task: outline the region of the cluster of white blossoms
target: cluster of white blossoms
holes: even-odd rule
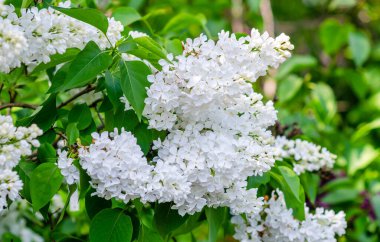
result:
[[[305,203],[305,221],[300,221],[294,218],[292,214],[292,209],[288,209],[285,204],[284,195],[278,190],[272,193],[272,198],[266,201],[259,216],[245,215],[247,216],[232,216],[232,223],[235,224],[235,231],[234,238],[243,242],[271,241],[292,242],[318,242],[322,241],[327,242],[336,242],[335,237],[343,235],[347,226],[344,212],[335,213],[334,211],[321,208],[317,208],[315,213],[310,213]]]
[[[0,215],[0,238],[2,238],[4,234],[9,233],[13,235],[18,237],[22,242],[42,242],[45,240],[41,236],[28,227],[26,219],[22,215],[20,211],[26,209],[26,204],[20,203],[14,203],[9,207],[9,211],[5,214]]]
[[[173,202],[173,208],[177,208],[180,214],[192,214],[207,206],[213,207],[224,206],[230,207],[234,213],[253,212],[262,205],[262,199],[257,198],[255,189],[247,190],[246,177],[253,175],[260,175],[269,170],[274,163],[275,149],[271,144],[272,135],[268,129],[276,121],[276,112],[271,101],[263,104],[261,95],[253,91],[252,84],[259,77],[265,75],[269,67],[276,67],[288,57],[293,46],[289,42],[289,38],[283,34],[276,38],[270,38],[266,32],[261,36],[257,30],[252,30],[251,35],[239,38],[224,31],[220,33],[218,41],[209,40],[203,35],[193,40],[188,39],[184,45],[184,51],[182,55],[175,57],[168,55],[168,60],[161,60],[162,70],[147,78],[151,83],[145,103],[144,115],[148,118],[150,127],[159,130],[168,130],[169,134],[163,141],[159,140],[153,144],[159,155],[153,159],[151,181],[147,191],[141,198],[145,201]],[[126,109],[130,109],[128,102],[123,98],[121,99],[126,105]]]
[[[109,25],[107,33],[107,37],[97,29],[90,25],[63,14],[58,11],[51,8],[39,10],[36,6],[29,9],[21,9],[21,17],[17,16],[13,5],[3,5],[0,1],[0,72],[6,73],[19,66],[23,63],[28,66],[28,70],[31,70],[40,63],[46,63],[50,61],[50,56],[54,54],[63,54],[69,48],[77,48],[82,49],[89,41],[93,41],[102,49],[110,47],[116,43],[120,39],[123,28],[122,24],[109,17]],[[70,8],[70,0],[60,4],[60,7]]]
[[[22,29],[16,22],[17,16],[14,12],[13,6],[2,5],[4,1],[0,0],[0,72],[9,72],[12,68],[17,67],[21,65],[21,58],[23,54],[28,46],[26,37],[25,37]]]
[[[272,136],[268,128],[276,121],[276,112],[271,101],[263,104],[262,96],[252,90],[252,84],[257,78],[266,74],[269,67],[276,67],[288,57],[293,46],[289,42],[289,38],[283,34],[276,38],[269,37],[267,33],[261,35],[254,28],[249,36],[238,38],[233,34],[222,31],[219,35],[218,41],[209,40],[203,35],[193,40],[189,39],[185,42],[183,54],[173,58],[170,54],[167,60],[161,60],[162,70],[147,78],[152,83],[148,91],[144,113],[149,120],[150,127],[159,130],[166,130],[170,132],[164,141],[157,141],[154,148],[159,152],[153,161],[165,170],[172,169],[177,179],[173,182],[173,176],[163,176],[159,181],[169,187],[174,187],[183,193],[183,199],[179,200],[177,194],[173,207],[178,209],[180,214],[199,212],[204,206],[216,207],[221,206],[229,206],[234,213],[253,211],[262,204],[262,200],[257,198],[255,189],[247,190],[246,177],[254,175],[260,175],[269,170],[274,163],[274,149],[270,144]],[[169,189],[165,197],[170,195]]]
[[[80,148],[78,152],[81,165],[91,177],[91,184],[96,190],[95,195],[108,199],[115,198],[127,203],[131,200],[138,198],[144,203],[149,202],[173,202],[181,214],[190,213],[201,210],[206,204],[210,206],[228,206],[236,214],[244,212],[258,212],[263,200],[256,197],[256,189],[246,190],[246,182],[242,181],[231,185],[228,170],[233,167],[226,167],[222,164],[214,166],[216,170],[227,169],[215,177],[196,168],[188,169],[188,176],[183,175],[180,164],[158,160],[152,165],[148,164],[147,160],[136,142],[136,138],[129,132],[115,130],[110,133],[104,132],[100,134],[94,133],[93,137],[94,143],[87,147]],[[60,152],[58,164],[61,162],[65,164],[59,166],[67,181],[78,173],[77,169],[73,165],[71,170],[67,165],[73,160],[67,157],[67,152]],[[202,181],[204,187],[208,183],[208,188],[195,188],[193,183],[198,180]],[[205,189],[209,190],[209,195],[205,198],[199,197],[203,195]],[[215,142],[216,137],[210,137],[209,142]],[[248,171],[239,170],[243,177]],[[188,151],[187,157],[193,156]],[[227,192],[224,191],[224,187],[228,187]],[[216,165],[217,158],[213,157]],[[202,144],[198,144],[201,150]],[[227,149],[230,147],[219,147]]]
[[[290,140],[283,136],[277,136],[274,145],[277,149],[277,153],[276,158],[278,160],[293,158],[296,162],[293,169],[298,175],[306,171],[310,171],[311,172],[319,170],[322,168],[332,168],[335,162],[336,156],[328,151],[327,149],[318,145],[299,139],[294,140]]]
[[[19,162],[22,156],[32,155],[32,147],[39,147],[39,142],[36,138],[42,134],[42,131],[34,123],[29,127],[14,127],[12,118],[9,116],[4,116],[0,115],[0,214],[7,206],[7,199],[14,201],[19,198],[19,192],[22,188],[23,184],[17,173],[12,170]]]
[[[193,40],[188,39],[184,45],[184,50],[182,55],[174,57],[168,55],[168,61],[160,60],[163,70],[147,78],[152,84],[148,91],[148,96],[145,101],[146,105],[144,112],[145,116],[149,118],[150,127],[160,130],[173,130],[183,128],[189,123],[203,123],[206,128],[212,128],[231,129],[232,131],[246,134],[266,128],[274,122],[276,115],[271,102],[264,105],[261,101],[262,96],[254,92],[251,85],[259,77],[265,75],[269,67],[276,67],[288,57],[293,46],[289,42],[289,37],[283,34],[273,40],[267,33],[260,35],[258,31],[253,29],[250,36],[237,39],[235,35],[222,31],[217,42],[208,39],[203,35]]]
[[[152,166],[149,165],[141,149],[137,144],[137,140],[130,132],[122,131],[119,133],[116,128],[115,131],[110,133],[106,132],[100,134],[92,133],[93,143],[88,147],[83,147],[78,150],[81,165],[91,178],[91,184],[96,190],[95,195],[109,199],[116,198],[127,203],[130,199],[140,198],[145,199],[148,187],[151,183],[151,176]]]
[[[59,149],[58,152],[58,156],[57,165],[60,170],[61,173],[64,177],[67,184],[71,185],[79,182],[80,174],[78,168],[73,164],[74,160],[73,158],[68,157],[68,152],[64,150],[63,151]]]

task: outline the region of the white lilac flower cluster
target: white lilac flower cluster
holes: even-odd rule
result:
[[[293,158],[296,162],[293,169],[298,175],[306,171],[310,171],[310,172],[319,170],[322,168],[332,168],[335,162],[336,156],[328,151],[327,149],[318,145],[299,139],[294,140],[290,140],[282,136],[277,136],[274,145],[276,147],[277,151],[276,159],[280,160],[289,158]]]
[[[39,147],[39,142],[36,138],[42,134],[42,131],[34,124],[29,127],[14,127],[12,118],[9,116],[4,116],[0,115],[0,214],[7,206],[7,199],[14,201],[19,198],[19,192],[22,188],[23,184],[17,173],[12,170],[19,162],[22,156],[32,155],[32,147]]]
[[[219,34],[219,40],[215,42],[202,35],[198,38],[186,41],[183,54],[174,58],[170,54],[167,60],[161,60],[162,70],[148,77],[151,83],[145,103],[144,115],[148,117],[150,127],[159,130],[168,130],[169,134],[164,141],[155,141],[154,146],[159,155],[153,159],[153,176],[155,197],[160,202],[174,202],[173,208],[177,208],[180,214],[193,213],[201,210],[206,205],[211,207],[224,206],[230,207],[234,213],[253,211],[263,202],[256,197],[256,189],[246,190],[246,177],[253,175],[260,175],[270,169],[274,162],[275,149],[271,144],[272,136],[268,128],[276,121],[276,114],[272,102],[262,103],[262,95],[253,91],[252,84],[259,77],[265,75],[269,67],[276,67],[288,57],[293,46],[289,42],[289,38],[283,34],[273,40],[266,32],[261,36],[257,30],[252,30],[251,35],[239,38],[224,31]],[[127,109],[131,108],[123,97]]]
[[[63,54],[69,48],[76,48],[83,49],[86,44],[90,41],[94,41],[102,49],[108,48],[120,39],[123,28],[122,24],[112,18],[109,19],[109,25],[107,33],[108,41],[104,34],[94,27],[85,23],[63,14],[51,8],[39,10],[36,6],[29,9],[21,9],[21,17],[17,16],[13,5],[4,5],[0,2],[0,72],[8,72],[24,63],[31,70],[40,63],[46,63],[50,61],[50,56],[54,54]],[[59,5],[62,7],[70,7],[70,0]]]
[[[193,40],[188,39],[184,45],[184,50],[182,55],[176,57],[168,56],[169,61],[161,60],[162,70],[154,75],[147,77],[152,84],[149,89],[144,112],[149,121],[151,127],[160,130],[169,130],[184,129],[188,123],[203,123],[205,128],[218,129],[216,128],[226,129],[245,134],[266,128],[277,118],[271,102],[264,105],[261,101],[262,96],[253,91],[251,83],[255,82],[258,77],[265,75],[269,67],[276,67],[288,57],[293,46],[289,42],[289,37],[283,34],[273,40],[266,32],[262,36],[257,30],[253,29],[250,36],[238,38],[233,34],[222,31],[217,42],[208,39],[203,35]]]
[[[22,214],[20,213],[20,209],[25,209],[25,204],[19,203],[13,203],[9,208],[8,213],[0,215],[0,239],[5,233],[10,233],[15,236],[16,236],[23,242],[43,242],[44,240],[42,237],[28,227],[26,219],[22,217]]]
[[[140,198],[144,201],[150,200],[145,195],[151,185],[151,178],[152,166],[149,165],[141,149],[137,144],[136,138],[129,132],[123,130],[119,133],[116,128],[112,133],[104,132],[100,134],[94,133],[92,135],[94,143],[87,147],[83,147],[78,150],[81,165],[91,178],[91,184],[96,190],[95,195],[109,199],[116,198],[127,203],[130,199]]]
[[[133,199],[138,198],[144,203],[149,202],[174,202],[176,206],[181,214],[190,213],[194,213],[192,211],[200,211],[206,204],[206,200],[197,201],[197,194],[190,196],[189,192],[197,192],[188,178],[180,174],[180,167],[171,163],[165,163],[160,160],[153,165],[148,164],[147,160],[136,142],[136,138],[131,133],[121,130],[120,135],[117,130],[111,133],[105,132],[100,134],[92,133],[94,143],[87,147],[83,147],[78,150],[81,165],[91,177],[91,184],[96,190],[95,195],[108,199],[115,198],[123,201],[126,203]],[[263,200],[257,198],[255,189],[247,190],[242,188],[246,188],[246,181],[234,184],[227,189],[226,193],[218,193],[219,197],[215,195],[208,197],[210,206],[216,206],[220,205],[229,206],[234,213],[251,212],[258,212]],[[228,180],[227,173],[215,177],[214,184],[210,184],[209,188],[210,194],[220,187],[224,187],[223,180]],[[210,174],[193,172],[192,177],[193,181],[199,179],[205,182],[209,179]],[[76,168],[73,170],[64,168],[61,172],[66,178],[71,177],[77,172]],[[60,152],[60,157],[66,165],[71,158],[67,158],[67,152]],[[220,180],[221,185],[217,184],[216,179]],[[191,212],[188,208],[192,203]],[[230,166],[225,169],[232,169]],[[243,175],[247,171],[242,171]]]
[[[74,160],[73,158],[68,157],[68,153],[67,151],[58,149],[58,156],[57,165],[67,184],[71,185],[79,182],[80,174],[78,168],[73,164]]]
[[[305,221],[300,221],[294,218],[292,214],[292,209],[287,209],[282,191],[278,191],[272,193],[272,197],[266,202],[259,216],[253,216],[249,215],[243,216],[232,216],[232,223],[235,224],[235,231],[234,238],[243,242],[253,242],[262,241],[267,242],[271,241],[292,242],[320,242],[318,241],[332,242],[336,241],[335,237],[343,235],[347,226],[344,212],[335,213],[334,211],[321,208],[317,208],[314,214],[309,212],[305,204]]]

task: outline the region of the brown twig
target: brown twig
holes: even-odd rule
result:
[[[37,106],[29,104],[23,103],[6,103],[8,104],[0,105],[0,110],[8,108],[16,107],[27,108],[32,109],[36,109],[37,107]]]
[[[79,97],[96,89],[94,88],[96,87],[88,86],[87,88],[76,94],[66,101],[61,103],[61,104],[57,106],[57,109],[61,108],[65,106]]]
[[[272,10],[270,0],[262,0],[260,6],[260,10],[263,20],[264,25],[264,29],[268,32],[269,35],[273,37],[274,35],[274,19]]]
[[[241,0],[232,0],[231,14],[232,20],[232,28],[233,32],[240,32],[240,33],[244,32],[244,22],[243,15],[244,11],[243,6],[243,1]]]

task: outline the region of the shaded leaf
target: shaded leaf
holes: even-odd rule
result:
[[[71,145],[75,143],[79,137],[79,131],[76,123],[69,123],[66,129],[66,135],[68,140],[68,145]]]
[[[107,200],[103,198],[101,198],[95,195],[90,195],[95,191],[91,189],[86,193],[85,200],[85,205],[87,214],[91,220],[92,219],[95,217],[96,213],[97,214],[104,209],[111,208],[112,206],[112,202],[111,200]]]
[[[113,75],[107,70],[105,73],[105,84],[107,92],[109,98],[112,103],[113,107],[116,108],[120,105],[120,98],[123,94],[120,83],[120,78],[117,77]]]
[[[138,242],[163,242],[163,241],[158,233],[158,232],[152,230],[143,225],[141,225],[138,238]]]
[[[308,197],[310,201],[310,202],[314,204],[316,199],[319,185],[320,181],[320,177],[316,174],[306,172],[302,174],[301,173],[300,179],[303,186],[306,194]]]
[[[98,10],[94,9],[72,8],[71,8],[52,7],[55,9],[69,16],[74,18],[91,25],[95,27],[105,34],[107,33],[109,23],[107,18],[103,13]]]
[[[38,149],[37,157],[38,159],[41,163],[48,162],[55,162],[57,159],[56,151],[52,144],[48,143],[43,143]]]
[[[92,122],[92,117],[90,108],[85,104],[78,104],[71,109],[68,116],[68,122],[71,123],[77,123],[76,127],[80,130],[86,129]]]
[[[328,204],[332,205],[341,203],[346,202],[354,201],[358,196],[359,195],[359,191],[356,190],[351,188],[346,188],[348,189],[341,189],[333,190],[328,194],[324,197],[323,196],[322,201]]]
[[[120,63],[121,87],[125,96],[136,113],[139,119],[141,120],[143,110],[145,106],[144,100],[147,97],[146,88],[150,86],[150,82],[147,80],[147,76],[151,73],[150,69],[144,63],[140,61],[125,61],[121,60]]]
[[[209,237],[208,241],[211,242],[216,242],[219,229],[220,229],[226,217],[227,209],[223,207],[216,208],[210,208],[206,207],[205,210],[206,215],[208,224],[209,232]]]
[[[299,77],[294,75],[290,75],[282,80],[280,82],[278,90],[278,97],[279,101],[283,103],[292,99],[297,93],[301,88],[303,83],[303,79]]]
[[[80,51],[79,49],[75,48],[68,48],[65,53],[61,54],[55,54],[50,56],[50,61],[47,63],[41,63],[36,67],[33,69],[32,73],[36,73],[38,72],[49,68],[54,67],[62,63],[64,63],[73,60],[75,57]]]
[[[74,88],[83,86],[87,84],[99,74],[103,71],[107,69],[112,62],[112,57],[106,51],[101,51],[97,45],[91,40],[86,46],[77,56],[73,61],[70,66],[69,70],[66,76],[64,84],[56,91],[61,91]]]
[[[48,99],[37,109],[35,111],[31,116],[16,121],[16,125],[19,126],[29,126],[34,123],[38,125],[38,127],[44,131],[44,132],[48,130],[54,123],[57,115],[56,106],[56,94],[51,94]]]
[[[133,40],[138,46],[142,48],[149,53],[151,53],[158,57],[160,59],[166,59],[166,55],[164,49],[155,41],[151,38],[147,36],[143,36],[143,37],[134,38]]]
[[[115,19],[115,20],[119,21],[125,26],[137,21],[141,19],[141,16],[134,8],[130,7],[120,7],[114,10],[112,15]]]
[[[123,213],[123,210],[117,209],[112,209],[108,208],[103,210],[97,214],[96,214],[91,223],[89,237],[91,242],[127,242],[131,241],[132,237],[133,229],[131,218]]]
[[[162,203],[157,205],[155,209],[154,220],[154,224],[162,238],[166,239],[169,234],[173,231],[178,228],[183,224],[184,224],[188,217],[188,215],[182,216],[178,214],[177,210],[171,209],[172,204],[168,203]]]
[[[308,68],[312,68],[317,66],[318,63],[316,58],[312,56],[308,55],[294,55],[280,66],[276,75],[276,79],[281,81],[284,78],[291,73],[293,73],[299,71],[303,71]]]
[[[36,211],[40,210],[43,207],[50,202],[51,198],[57,193],[64,179],[55,163],[43,163],[34,169],[30,177],[30,189],[33,209]]]
[[[363,65],[365,61],[369,58],[371,49],[371,45],[369,39],[366,35],[361,32],[351,32],[349,35],[349,45],[355,64],[359,67]]]

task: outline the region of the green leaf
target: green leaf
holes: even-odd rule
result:
[[[57,193],[64,179],[55,163],[43,163],[34,169],[30,177],[30,190],[32,202],[33,209],[36,211],[40,210],[43,207],[50,202],[51,198]]]
[[[30,177],[33,171],[37,166],[35,163],[28,162],[21,160],[18,165],[18,173],[23,183],[23,187],[21,193],[20,193],[28,202],[32,203],[31,199],[30,190]]]
[[[108,96],[104,96],[103,101],[102,101],[100,106],[97,111],[100,112],[100,113],[114,110],[114,107],[110,100]],[[122,105],[120,102],[118,105]],[[117,106],[116,107],[117,109]]]
[[[310,202],[314,204],[317,196],[319,184],[320,184],[320,177],[316,174],[305,172],[300,176],[301,184],[303,185],[305,192],[308,197],[310,201]]]
[[[33,69],[32,73],[36,73],[49,68],[54,67],[62,63],[64,63],[73,60],[75,57],[80,51],[79,49],[75,48],[68,48],[65,53],[61,54],[55,54],[50,56],[50,61],[47,63],[42,63]]]
[[[371,48],[370,40],[369,39],[364,33],[355,31],[357,32],[351,32],[349,35],[349,45],[353,58],[354,61],[357,67],[361,67],[369,57],[370,56]]]
[[[331,55],[336,53],[347,43],[348,39],[348,34],[352,27],[349,25],[344,25],[340,24],[337,20],[333,19],[327,19],[321,24],[319,34],[321,43],[325,52]]]
[[[337,68],[336,72],[337,76],[341,78],[341,79],[349,84],[356,95],[358,97],[362,100],[364,100],[368,91],[369,87],[367,80],[365,77],[364,73],[358,71],[354,69],[342,68]]]
[[[157,232],[150,229],[143,225],[141,225],[138,238],[138,242],[164,242],[161,238],[159,234]]]
[[[305,196],[303,187],[300,184],[299,178],[295,174],[290,168],[283,166],[278,167],[274,166],[269,173],[270,173],[271,177],[271,185],[276,188],[279,187],[284,194],[285,200],[287,207],[293,209],[293,214],[297,219],[302,220],[305,218],[304,206],[305,200]],[[297,189],[298,186],[298,191]]]
[[[43,143],[38,149],[37,157],[38,159],[41,163],[48,162],[55,162],[57,159],[57,157],[55,149],[50,143]]]
[[[152,73],[147,65],[140,61],[126,61],[120,60],[121,83],[121,87],[124,94],[138,116],[139,120],[141,120],[143,110],[145,106],[144,100],[147,97],[146,88],[150,86],[150,82],[147,80],[147,76]]]
[[[63,89],[63,85],[64,85],[67,74],[68,73],[70,68],[71,62],[67,62],[60,68],[57,71],[51,79],[51,85],[48,91],[48,93],[54,93],[60,90],[61,89]]]
[[[124,128],[128,131],[133,131],[133,130],[139,123],[138,117],[137,117],[136,113],[132,110],[124,111],[124,107],[123,105],[119,105],[117,109],[114,111],[112,110],[105,113],[105,122],[106,130],[111,131],[115,128],[119,129]]]
[[[90,228],[89,239],[90,237],[90,242],[127,242],[131,241],[132,237],[133,229],[131,218],[123,213],[123,210],[117,209],[112,209],[108,208],[103,210],[96,215],[93,219]]]
[[[78,164],[78,166],[77,167],[80,173],[80,182],[79,186],[80,194],[79,198],[84,198],[90,192],[91,188],[90,183],[91,179],[90,177],[82,167]]]
[[[280,173],[289,187],[295,198],[300,201],[302,199],[299,197],[300,185],[300,180],[298,176],[296,175],[294,171],[289,168],[285,166],[278,166],[278,171],[279,169]]]
[[[153,129],[148,129],[148,126],[145,124],[140,124],[134,129],[133,133],[136,138],[137,138],[137,142],[140,146],[145,155],[149,152],[151,145],[152,144],[154,140],[156,140],[160,137],[163,139],[161,136],[163,134]]]
[[[9,232],[4,231],[4,233],[2,233],[1,237],[1,241],[4,242],[22,242],[22,240],[18,237]]]
[[[311,94],[312,100],[312,106],[314,107],[314,111],[318,114],[319,118],[325,122],[331,121],[334,117],[337,111],[337,104],[336,102],[334,93],[330,86],[324,83],[318,83],[315,87]]]
[[[178,39],[174,39],[172,40],[168,40],[166,44],[166,51],[167,49],[168,53],[172,53],[175,56],[181,55],[183,53],[183,49],[182,42]]]
[[[22,0],[22,3],[21,8],[28,8],[26,7],[30,6],[30,4],[34,1],[30,0]]]
[[[359,193],[360,192],[356,190],[351,188],[346,188],[348,189],[339,189],[331,191],[331,192],[324,197],[323,196],[322,201],[328,204],[333,205],[345,202],[349,202],[353,201],[358,198]]]
[[[111,200],[107,200],[103,198],[101,198],[95,195],[94,196],[90,195],[95,191],[91,189],[86,193],[85,200],[85,205],[87,214],[91,220],[92,219],[97,215],[95,214],[97,214],[104,209],[111,208],[112,206],[112,202]]]
[[[115,19],[116,20],[121,22],[124,26],[129,25],[141,19],[141,16],[134,8],[130,7],[120,7],[114,10],[112,15]]]
[[[377,220],[380,224],[380,194],[377,194],[371,197],[371,202],[374,209],[374,211],[376,215]]]
[[[184,224],[188,217],[187,215],[183,216],[180,216],[176,210],[171,209],[172,204],[170,203],[160,203],[155,207],[154,222],[155,226],[163,239],[166,239],[171,232],[178,228],[183,224]]]
[[[5,4],[10,5],[10,4],[14,6],[16,8],[21,8],[23,3],[23,0],[8,0],[4,1]]]
[[[158,70],[161,70],[162,68],[162,67],[159,63],[159,62],[162,58],[142,48],[138,47],[137,48],[132,50],[128,51],[128,53],[137,57],[143,60],[145,60],[149,62],[152,66]]]
[[[323,193],[329,192],[335,190],[337,190],[343,188],[348,188],[353,187],[355,186],[354,181],[347,177],[343,177],[345,178],[337,178],[329,182],[322,187],[321,186],[320,192]]]
[[[99,74],[103,71],[107,69],[112,62],[112,57],[106,51],[101,51],[97,45],[91,40],[82,51],[76,57],[71,64],[64,83],[62,87],[58,91],[63,91],[65,90],[83,86],[87,84]]]
[[[351,139],[352,139],[352,142],[358,141],[360,138],[364,137],[370,133],[372,131],[376,129],[380,129],[380,118],[379,118],[367,123],[360,125],[358,129],[354,134]]]
[[[380,154],[380,151],[369,144],[359,147],[351,147],[351,148],[348,152],[348,158],[347,156],[348,164],[348,171],[349,175],[354,175],[357,171],[365,168],[368,166],[378,158]]]
[[[192,26],[197,26],[202,27],[205,25],[206,21],[205,16],[202,14],[198,14],[196,15],[188,13],[179,13],[179,14],[170,19],[170,20],[164,27],[162,31],[162,34],[166,34],[172,32],[177,33],[182,30],[187,29],[188,29]]]
[[[85,129],[80,131],[80,135],[81,145],[87,146],[91,145],[93,140],[91,134],[97,131],[97,128],[95,123],[92,119],[90,126]]]
[[[211,242],[216,242],[217,240],[218,232],[222,225],[226,217],[227,209],[222,207],[216,208],[210,208],[206,207],[205,210],[206,215],[208,224],[209,232],[209,237],[208,241]]]
[[[69,16],[74,18],[91,25],[95,27],[105,34],[107,33],[108,25],[109,25],[107,17],[101,12],[99,10],[93,9],[74,8],[70,8],[52,7],[55,9]]]
[[[77,123],[69,123],[66,129],[66,133],[68,141],[68,145],[72,145],[72,144],[76,143],[76,142],[79,137],[79,131],[77,127]]]
[[[90,108],[85,104],[79,104],[75,106],[74,107],[74,108],[70,110],[68,117],[68,122],[71,123],[77,123],[76,127],[77,125],[78,130],[83,130],[90,126],[90,125],[92,122],[92,117]]]
[[[116,108],[120,105],[120,98],[123,94],[120,83],[120,79],[113,75],[107,70],[105,73],[105,84],[107,92],[109,98],[112,103],[113,107]]]
[[[294,75],[290,75],[282,80],[280,82],[278,90],[278,98],[281,103],[283,103],[292,99],[298,92],[301,88],[303,83],[303,79],[299,77]]]
[[[354,7],[357,3],[357,0],[332,0],[329,5],[329,9],[332,10],[334,10],[338,8],[350,8]]]
[[[248,182],[247,189],[256,188],[258,188],[260,185],[268,183],[270,180],[270,175],[268,171],[261,176],[252,176],[248,177]]]
[[[155,41],[151,38],[147,36],[142,36],[144,37],[134,38],[133,40],[136,44],[148,53],[152,53],[151,54],[156,56],[160,59],[166,59],[166,55],[162,47]]]
[[[185,223],[184,223],[179,227],[172,232],[172,236],[175,236],[185,234],[192,232],[195,228],[199,227],[203,223],[205,219],[202,212],[199,212],[189,216]]]
[[[56,96],[57,95],[53,94],[49,96],[49,98],[37,109],[36,109],[34,113],[30,116],[17,121],[16,124],[18,126],[29,126],[34,123],[38,125],[38,127],[44,131],[44,132],[48,130],[54,123],[57,115],[56,106]]]
[[[276,75],[276,79],[281,81],[284,78],[288,75],[292,73],[300,71],[304,71],[305,69],[310,68],[316,67],[318,63],[316,58],[312,56],[308,55],[294,55],[280,66]]]

